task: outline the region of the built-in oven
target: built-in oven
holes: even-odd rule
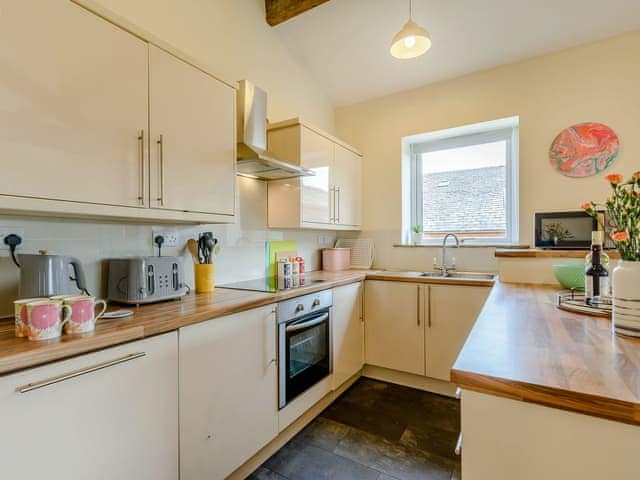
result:
[[[278,308],[279,388],[279,408],[285,407],[289,402],[324,378],[332,373],[332,324],[331,320],[332,312],[332,290],[325,290],[320,292],[299,297],[279,303]]]

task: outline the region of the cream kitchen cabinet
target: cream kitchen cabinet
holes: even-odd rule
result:
[[[426,293],[428,297],[427,301],[430,306],[427,319],[426,344],[426,376],[450,382],[450,371],[476,320],[488,296],[490,288],[486,287],[442,285],[429,285]]]
[[[420,283],[366,280],[365,288],[365,363],[376,366],[419,375],[446,381],[450,381],[450,371],[488,296],[490,288],[481,286],[451,285],[441,285]]]
[[[178,349],[177,333],[166,334],[0,377],[0,449],[2,453],[2,477],[6,478],[66,480],[71,479],[123,479],[178,480]]]
[[[364,362],[364,346],[362,309],[363,305],[363,284],[361,282],[338,287],[333,289],[333,314],[332,318],[333,336],[333,390],[338,388],[362,369]]]
[[[235,218],[235,87],[224,83],[144,40],[144,34],[131,34],[135,27],[127,25],[125,30],[69,0],[0,0],[0,61],[4,67],[0,72],[0,121],[3,126],[0,136],[0,166],[3,172],[0,188],[0,212],[24,212],[65,216],[107,217],[148,221],[160,220],[195,223],[210,222],[233,222]]]
[[[419,375],[425,375],[425,325],[424,284],[368,280],[365,283],[365,363],[367,364]]]
[[[310,169],[315,175],[306,177],[271,181],[268,186],[268,226],[272,228],[304,228],[346,230],[359,230],[361,225],[361,194],[362,156],[356,150],[328,134],[297,119],[270,125],[268,135],[269,154],[274,157]]]
[[[152,208],[233,216],[235,211],[235,90],[202,71],[153,45],[149,45],[149,76],[151,157],[150,164],[150,204]]]
[[[3,67],[0,71],[0,121],[2,125],[0,139],[0,163],[2,170],[0,194],[16,197],[78,202],[126,207],[145,207],[147,203],[145,145],[148,120],[148,100],[147,43],[66,0],[0,0],[0,61]]]
[[[353,151],[338,144],[334,144],[334,167],[333,171],[334,187],[334,214],[337,225],[359,227],[361,224],[361,202],[362,190],[361,186],[362,178],[362,157]]]
[[[180,467],[182,480],[222,479],[235,470],[278,434],[276,326],[275,304],[215,319],[183,328],[179,330],[180,368]]]
[[[463,389],[461,401],[462,439],[462,477],[466,480],[517,480],[564,479],[597,480],[607,479],[626,480],[636,480],[638,476],[637,447],[640,443],[640,427],[632,425],[521,401],[471,391]]]

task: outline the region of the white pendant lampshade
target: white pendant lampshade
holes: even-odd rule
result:
[[[391,55],[399,59],[408,59],[417,57],[427,52],[430,48],[432,43],[428,31],[414,22],[411,17],[412,13],[411,0],[409,2],[409,19],[400,31],[394,37],[391,43],[390,50]]]

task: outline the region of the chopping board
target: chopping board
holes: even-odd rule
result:
[[[266,258],[266,277],[274,277],[277,273],[277,261],[280,255],[287,254],[288,256],[297,255],[297,241],[267,241],[265,250]]]

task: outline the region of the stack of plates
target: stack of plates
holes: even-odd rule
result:
[[[372,239],[337,239],[335,247],[338,248],[351,248],[351,268],[358,269],[370,269],[373,263],[374,257],[374,247]]]

